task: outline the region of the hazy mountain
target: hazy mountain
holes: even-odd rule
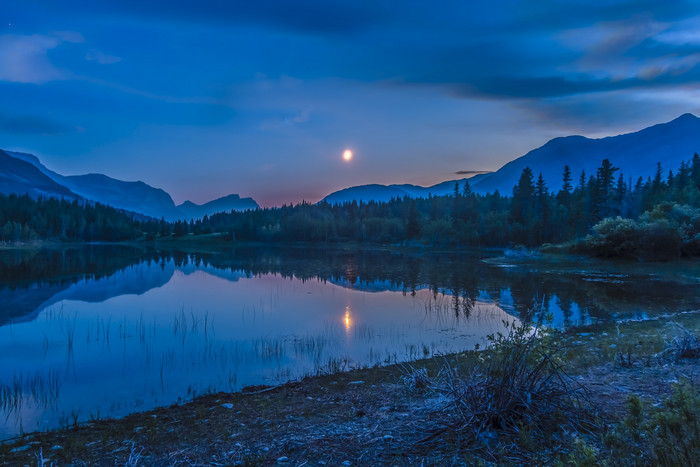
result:
[[[158,218],[163,217],[169,220],[175,220],[183,217],[177,209],[170,195],[162,189],[155,188],[141,181],[130,182],[118,180],[101,174],[86,174],[88,175],[70,176],[64,177],[65,183],[74,191],[89,199],[118,208],[139,213]]]
[[[4,151],[0,150],[0,193],[9,194],[28,194],[34,198],[41,196],[53,197],[71,199],[77,199],[80,197],[66,187],[60,184],[55,181],[29,162],[16,158]]]
[[[520,176],[523,169],[527,166],[531,168],[536,179],[540,171],[551,191],[557,191],[561,188],[563,168],[566,164],[571,168],[574,186],[577,182],[583,169],[587,177],[595,174],[603,159],[609,159],[615,167],[620,168],[626,180],[631,180],[634,184],[641,175],[644,179],[655,174],[658,161],[662,164],[664,179],[670,170],[676,171],[682,162],[691,159],[695,152],[700,152],[700,119],[691,114],[685,114],[670,122],[660,124],[632,133],[598,139],[591,139],[581,136],[573,136],[556,138],[505,165],[497,171],[473,185],[474,192],[486,193],[498,190],[501,194],[510,195]]]
[[[241,198],[237,195],[232,195],[212,201],[201,206],[188,202],[177,207],[168,193],[161,189],[155,188],[141,181],[124,181],[112,178],[102,174],[94,174],[67,176],[59,174],[45,167],[35,155],[9,151],[1,152],[8,158],[6,162],[3,158],[0,168],[0,191],[4,193],[29,193],[35,196],[42,194],[59,197],[76,198],[81,197],[117,208],[157,218],[164,217],[168,220],[187,220],[215,212],[235,210],[254,209],[258,207],[257,203],[250,198]]]
[[[201,218],[206,215],[210,216],[215,213],[222,212],[238,211],[253,210],[259,208],[258,203],[251,198],[242,198],[237,194],[232,194],[227,196],[217,199],[201,205],[196,204],[190,201],[187,201],[177,206],[180,212],[184,215],[186,219],[191,218]]]
[[[87,199],[109,205],[113,207],[139,213],[158,218],[163,217],[170,220],[175,220],[183,217],[176,207],[170,195],[163,190],[152,187],[141,181],[133,182],[122,181],[100,174],[92,174],[69,176],[65,176],[52,171],[43,165],[36,156],[24,153],[8,152],[9,155],[27,162],[33,165],[44,174],[73,192]]]
[[[406,196],[410,198],[426,198],[430,196],[442,196],[454,193],[455,182],[458,182],[462,188],[466,179],[459,179],[442,182],[433,186],[425,187],[410,184],[392,185],[385,185],[375,184],[356,186],[337,191],[328,195],[322,200],[331,204],[341,204],[353,200],[358,201],[362,200],[366,202],[370,201],[385,202],[389,201],[393,198],[402,198]],[[475,184],[492,174],[480,174],[468,179],[471,184]]]

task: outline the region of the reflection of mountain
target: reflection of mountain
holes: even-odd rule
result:
[[[87,302],[102,302],[121,295],[140,295],[154,288],[161,287],[169,282],[175,270],[175,266],[171,261],[158,266],[144,262],[136,265],[132,265],[109,276],[96,279],[85,279],[69,286],[42,303],[30,314],[25,316],[21,321],[34,319],[34,315],[49,306],[64,300],[69,300]]]
[[[32,320],[41,309],[64,300],[99,302],[124,294],[141,294],[166,284],[177,271],[186,275],[201,272],[231,282],[247,277],[269,274],[298,279],[328,281],[339,286],[370,292],[390,291],[411,294],[420,289],[429,289],[440,304],[456,314],[467,314],[477,301],[491,301],[503,307],[506,311],[523,317],[532,312],[542,310],[552,312],[557,320],[567,325],[638,313],[653,314],[675,307],[688,310],[700,308],[700,296],[697,292],[698,273],[691,265],[685,270],[679,265],[670,265],[666,271],[658,265],[625,265],[589,261],[557,262],[534,259],[493,258],[484,261],[486,253],[366,250],[311,248],[252,247],[207,253],[153,251],[124,247],[93,246],[85,248],[46,250],[40,252],[0,251],[0,322]],[[443,293],[452,297],[445,300]]]
[[[0,251],[0,325],[9,321],[24,321],[32,318],[35,312],[61,300],[72,299],[87,301],[101,301],[113,296],[125,293],[141,293],[164,279],[152,274],[150,279],[139,273],[137,265],[157,262],[165,267],[165,261],[156,252],[122,246],[93,245],[77,248],[46,249],[37,251],[12,250]]]
[[[379,280],[368,282],[364,282],[357,278],[354,282],[344,279],[333,278],[328,281],[342,287],[360,291],[368,292],[372,293],[388,291],[402,291],[403,287],[395,284],[387,280]],[[417,287],[421,289],[426,287]]]
[[[34,320],[41,311],[54,304],[67,300],[86,302],[102,302],[118,296],[127,295],[141,295],[152,289],[161,287],[168,283],[177,270],[189,275],[199,270],[232,283],[246,276],[246,272],[225,267],[219,268],[207,263],[194,260],[188,256],[152,258],[144,259],[138,256],[133,259],[133,263],[124,265],[119,269],[101,274],[89,274],[87,270],[72,277],[65,277],[66,271],[56,270],[57,276],[52,280],[23,281],[21,285],[16,284],[0,283],[0,325],[8,321],[21,322]],[[39,263],[50,252],[31,257]],[[70,256],[84,254],[82,250],[71,250]],[[108,249],[101,253],[107,256],[116,253]]]

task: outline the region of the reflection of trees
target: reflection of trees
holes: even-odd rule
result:
[[[318,279],[370,290],[390,289],[412,294],[419,288],[428,288],[436,298],[443,291],[451,296],[450,313],[457,317],[469,317],[480,295],[486,296],[498,303],[505,289],[512,295],[513,310],[521,319],[536,318],[531,312],[553,312],[559,314],[557,321],[573,325],[572,309],[576,304],[584,316],[594,319],[605,319],[615,312],[651,312],[667,304],[681,304],[688,309],[700,307],[700,298],[692,284],[658,280],[642,275],[633,276],[622,283],[614,278],[580,270],[575,264],[557,264],[533,261],[512,267],[504,267],[482,261],[483,253],[422,251],[358,250],[349,249],[254,246],[214,252],[198,252],[179,250],[161,251],[123,246],[94,245],[85,247],[28,251],[14,250],[0,252],[0,298],[9,291],[19,289],[30,290],[38,301],[43,290],[51,294],[80,280],[107,277],[131,265],[146,261],[162,267],[171,259],[178,268],[202,266],[224,269],[243,270],[248,277],[272,273],[304,280]],[[0,322],[13,318],[4,312],[0,317]]]
[[[502,290],[511,290],[513,309],[521,318],[539,319],[538,313],[562,313],[563,323],[577,325],[572,320],[572,305],[578,305],[585,317],[595,320],[609,319],[611,313],[643,310],[649,313],[668,303],[681,303],[687,306],[700,306],[700,299],[692,284],[667,281],[662,282],[645,275],[630,276],[625,282],[581,270],[576,264],[568,263],[555,264],[534,261],[511,267],[500,267],[481,260],[484,254],[459,252],[360,250],[320,248],[316,249],[267,247],[235,249],[230,255],[221,255],[209,258],[214,266],[225,266],[243,270],[252,275],[276,273],[286,277],[315,278],[371,288],[374,283],[385,282],[393,289],[413,293],[417,288],[426,287],[436,296],[443,291],[452,295],[451,309],[455,316],[469,316],[480,293],[498,302]],[[558,307],[550,309],[551,299]]]

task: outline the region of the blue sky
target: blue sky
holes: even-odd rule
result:
[[[466,1],[296,0],[220,1],[82,0],[4,0],[0,6],[0,148],[33,152],[50,168],[65,174],[96,172],[127,180],[141,180],[170,192],[176,202],[203,202],[232,193],[253,197],[264,205],[317,200],[339,188],[366,183],[415,183],[425,185],[455,178],[458,170],[493,170],[553,137],[574,134],[596,137],[632,131],[691,112],[700,115],[700,3],[696,1]],[[341,159],[346,147],[356,154],[349,164]]]

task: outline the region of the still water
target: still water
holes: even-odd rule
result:
[[[307,375],[398,362],[483,346],[486,336],[503,328],[503,320],[532,319],[533,310],[552,313],[555,326],[565,328],[630,319],[653,319],[656,315],[700,310],[699,277],[696,263],[666,268],[622,264],[549,262],[540,259],[508,258],[497,252],[472,254],[304,249],[247,248],[213,253],[169,252],[110,246],[29,252],[0,251],[0,439],[96,418],[113,417],[181,401],[209,391],[235,391],[249,385],[276,384]]]

